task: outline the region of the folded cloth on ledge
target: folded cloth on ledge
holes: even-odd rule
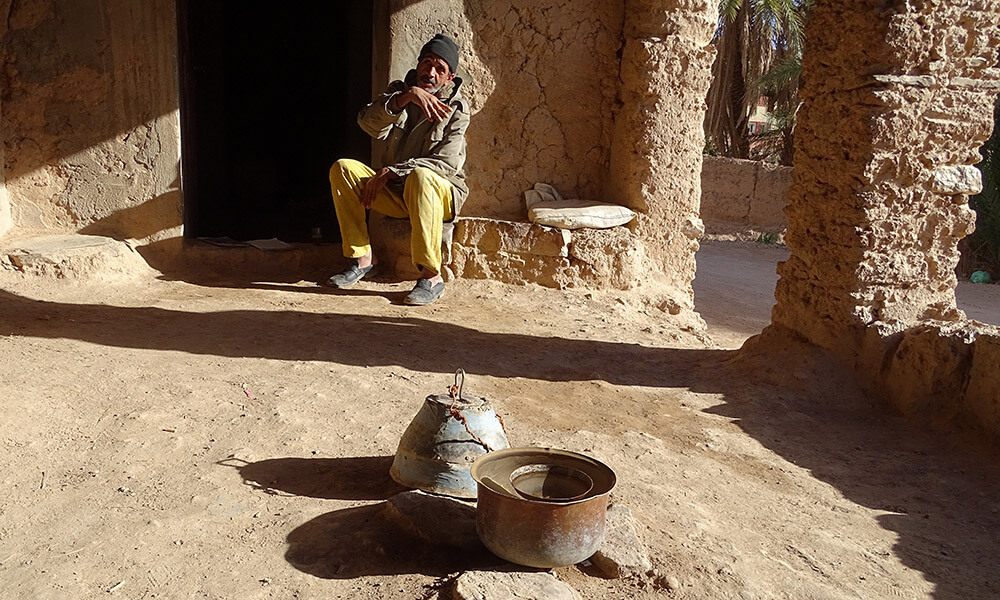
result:
[[[553,186],[543,183],[536,183],[532,189],[524,192],[529,221],[543,225],[564,229],[597,228],[610,228],[628,223],[635,217],[635,213],[629,209],[619,205],[580,200],[565,200]]]

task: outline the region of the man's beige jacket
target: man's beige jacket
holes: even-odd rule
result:
[[[466,159],[466,146],[465,133],[470,121],[468,105],[460,95],[461,78],[457,77],[439,91],[437,96],[453,109],[449,118],[439,123],[428,119],[420,107],[410,103],[397,113],[391,109],[394,98],[414,85],[416,74],[412,69],[403,80],[392,81],[385,91],[358,113],[358,124],[372,137],[386,142],[380,164],[374,165],[376,169],[385,166],[404,179],[416,167],[429,168],[453,184],[453,217],[457,216],[468,194],[463,167]]]

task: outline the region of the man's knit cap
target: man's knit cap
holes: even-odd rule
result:
[[[421,48],[419,58],[423,58],[427,53],[432,53],[443,59],[448,65],[452,74],[456,72],[459,60],[459,49],[455,41],[451,38],[443,34],[437,34]]]

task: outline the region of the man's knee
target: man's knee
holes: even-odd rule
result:
[[[336,161],[331,167],[329,171],[329,178],[331,182],[338,181],[343,181],[347,180],[347,174],[352,171],[357,170],[358,166],[362,164],[355,160],[343,158]]]
[[[437,175],[432,170],[425,167],[415,167],[410,174],[417,183],[426,184],[434,180],[431,178]]]
[[[421,198],[429,200],[441,192],[441,180],[443,179],[432,170],[424,167],[415,167],[406,178],[405,187],[405,192],[410,192],[414,198]],[[429,191],[435,192],[430,194],[421,192],[426,192]]]

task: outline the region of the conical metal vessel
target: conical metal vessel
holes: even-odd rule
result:
[[[470,473],[470,467],[477,458],[489,452],[508,448],[509,444],[502,422],[486,398],[471,396],[463,396],[455,385],[451,394],[437,394],[428,396],[402,436],[390,472],[391,477],[400,484],[430,492],[468,499],[477,498],[477,485]]]

